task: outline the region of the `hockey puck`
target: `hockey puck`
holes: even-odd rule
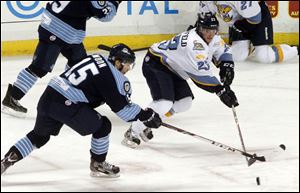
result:
[[[256,177],[256,181],[257,185],[260,185],[260,178],[258,177]]]
[[[280,144],[279,147],[284,150],[286,150],[286,146],[284,144]]]

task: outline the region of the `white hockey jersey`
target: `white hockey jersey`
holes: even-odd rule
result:
[[[202,15],[208,12],[211,12],[221,18],[226,23],[230,26],[232,26],[233,25],[235,21],[240,20],[246,18],[249,23],[253,23],[256,24],[261,22],[261,9],[259,4],[258,1],[201,1],[200,0],[198,14]]]
[[[153,54],[160,57],[162,61],[162,63],[166,66],[173,72],[185,80],[190,78],[196,83],[202,85],[209,86],[213,86],[220,85],[218,78],[213,75],[212,66],[212,61],[213,57],[216,61],[232,61],[232,55],[230,49],[219,35],[215,35],[211,42],[208,45],[196,32],[196,28],[182,33],[176,36],[172,39],[168,41],[157,43],[151,46],[150,51]]]

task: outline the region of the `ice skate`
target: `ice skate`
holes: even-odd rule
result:
[[[21,105],[18,101],[11,96],[11,92],[12,86],[13,85],[9,84],[7,92],[5,97],[2,102],[2,106],[1,111],[2,112],[6,114],[11,115],[17,117],[24,118],[26,116],[27,110],[26,108]]]
[[[105,161],[100,163],[101,162],[98,162],[93,159],[91,159],[90,167],[91,173],[89,174],[93,177],[119,177],[120,168],[117,166],[111,164]]]
[[[11,166],[16,162],[18,161],[18,157],[16,153],[12,152],[8,155],[8,156],[1,160],[1,175]]]
[[[135,136],[133,132],[132,131],[132,126],[130,126],[130,128],[125,132],[123,142],[122,140],[122,144],[126,146],[131,148],[135,148],[139,146],[141,142],[138,136]]]
[[[153,134],[151,129],[149,128],[145,128],[147,129],[143,130],[143,132],[141,132],[140,136],[143,141],[146,142],[147,142],[153,138]]]

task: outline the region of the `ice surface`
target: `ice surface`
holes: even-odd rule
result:
[[[236,108],[247,151],[266,156],[267,162],[257,162],[248,168],[244,157],[175,131],[162,127],[154,131],[154,139],[147,144],[143,143],[138,149],[130,149],[121,145],[123,134],[128,128],[129,124],[122,121],[105,106],[97,109],[100,113],[109,117],[113,125],[110,141],[110,147],[107,160],[121,168],[121,177],[116,179],[94,179],[89,176],[89,158],[90,136],[82,137],[69,128],[64,126],[58,137],[52,137],[49,143],[12,167],[1,178],[1,191],[133,191],[279,191],[299,191],[299,58],[295,58],[292,62],[280,64],[261,64],[246,62],[236,64],[236,75],[232,88],[235,92],[239,100],[240,106]],[[176,115],[165,121],[170,124],[236,148],[242,149],[238,133],[231,110],[221,103],[217,96],[206,92],[191,84],[195,97],[192,108],[187,112]],[[67,61],[60,57],[53,72],[38,82],[20,102],[29,109],[27,119],[20,119],[1,114],[1,158],[15,142],[26,135],[34,127],[37,102],[50,78],[61,73]],[[138,52],[137,57],[137,66],[127,74],[132,83],[133,91],[132,100],[145,108],[152,98],[141,72],[141,65],[145,52]],[[17,74],[31,62],[31,57],[16,57],[14,58],[1,58],[1,100],[4,97],[8,83],[15,81]],[[284,152],[279,149],[279,144],[285,144],[287,148]],[[261,186],[256,186],[256,176],[260,176]]]

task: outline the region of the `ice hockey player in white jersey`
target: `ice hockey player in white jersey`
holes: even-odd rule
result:
[[[209,14],[204,17],[198,19],[196,28],[179,34],[169,41],[165,41],[152,45],[144,59],[142,70],[145,78],[150,89],[153,101],[150,103],[149,107],[158,113],[160,117],[165,118],[177,113],[186,111],[191,107],[194,96],[187,81],[189,78],[199,87],[211,93],[216,93],[224,104],[230,107],[238,105],[237,99],[234,93],[229,87],[234,77],[234,63],[232,59],[232,55],[229,48],[217,33],[219,24],[215,16]],[[140,137],[146,142],[154,136],[151,129],[144,126],[141,121],[136,121],[132,123],[130,128],[125,132],[122,144],[135,149],[141,142]],[[216,76],[212,73],[212,60],[214,60],[216,65],[220,68],[220,82]]]
[[[290,60],[298,55],[298,49],[285,44],[277,45],[273,45],[273,27],[271,15],[267,5],[264,1],[200,1],[198,15],[202,15],[209,12],[218,15],[229,27],[229,42],[232,43],[232,52],[234,61],[245,61],[251,53],[250,44],[251,42],[255,49],[253,54],[253,58],[256,62],[263,63],[275,63]]]

